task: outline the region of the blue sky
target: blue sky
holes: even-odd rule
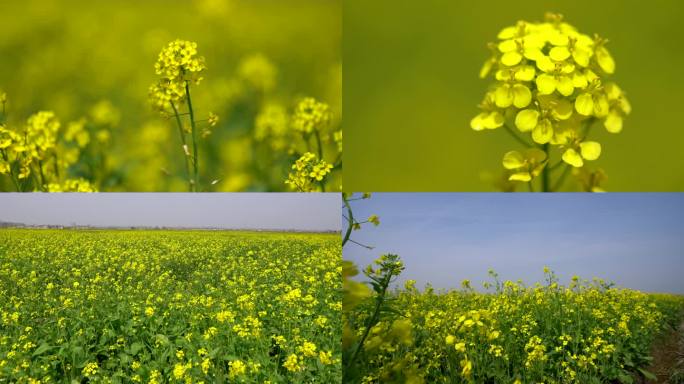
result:
[[[26,193],[2,193],[0,197],[0,221],[19,222],[30,224],[43,224],[119,226],[210,227],[248,229],[340,230],[339,210],[340,195],[336,193],[210,193],[200,194],[178,193],[112,193],[90,194],[69,193],[61,194]]]
[[[344,249],[344,257],[364,266],[383,253],[399,253],[407,267],[398,282],[415,279],[419,288],[429,281],[436,288],[458,288],[462,279],[469,279],[478,286],[487,279],[487,269],[492,268],[504,279],[514,280],[521,279],[529,284],[543,280],[543,266],[550,266],[566,283],[573,274],[588,279],[597,277],[612,281],[620,286],[652,292],[671,292],[684,294],[684,194],[670,193],[543,194],[461,193],[377,193],[371,199],[352,202],[355,216],[360,219],[375,213],[380,216],[381,226],[364,225],[363,230],[353,232],[353,239],[377,247],[371,251],[350,243]]]

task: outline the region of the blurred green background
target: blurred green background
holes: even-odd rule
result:
[[[147,89],[157,78],[153,67],[161,48],[174,39],[197,41],[199,54],[206,57],[207,69],[202,75],[205,79],[191,90],[197,115],[206,117],[211,110],[221,118],[210,136],[200,143],[200,168],[205,190],[286,190],[284,182],[294,156],[253,140],[255,118],[266,104],[279,104],[290,113],[300,98],[310,96],[329,104],[338,125],[341,115],[341,24],[342,0],[209,0],[175,1],[164,0],[124,1],[93,0],[24,0],[0,2],[0,90],[6,91],[8,126],[21,126],[29,115],[41,110],[54,110],[64,127],[71,121],[86,117],[91,123],[99,114],[111,135],[107,150],[107,168],[97,175],[100,190],[141,191],[186,191],[178,132],[173,120],[164,120],[149,106]],[[92,177],[93,171],[84,166],[70,169],[73,177]],[[0,180],[0,189],[11,190],[11,182]],[[341,175],[337,175],[335,186],[341,185]]]
[[[684,97],[683,2],[678,0],[524,1],[379,1],[345,0],[343,13],[344,43],[345,163],[345,191],[495,191],[491,177],[500,175],[502,155],[507,151],[520,148],[503,129],[475,133],[469,126],[470,120],[479,112],[477,107],[492,79],[483,80],[478,77],[479,69],[490,54],[486,46],[503,27],[515,24],[517,20],[542,21],[546,12],[560,13],[581,32],[591,36],[596,33],[611,40],[607,47],[617,62],[616,72],[612,78],[626,93],[634,111],[625,120],[624,130],[618,134],[608,134],[602,127],[590,135],[603,145],[602,157],[589,165],[602,167],[609,177],[603,185],[607,191],[684,191],[684,126],[679,115]],[[576,183],[567,182],[566,187],[570,190]]]

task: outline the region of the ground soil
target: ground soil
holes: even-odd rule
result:
[[[671,384],[669,379],[676,366],[678,357],[680,353],[684,352],[679,350],[680,346],[679,341],[684,333],[684,322],[683,320],[678,329],[674,329],[669,331],[654,344],[652,351],[653,360],[650,366],[645,369],[657,376],[657,380],[653,381],[642,378],[637,378],[637,383],[642,384]]]

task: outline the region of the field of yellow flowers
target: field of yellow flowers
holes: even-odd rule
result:
[[[342,150],[341,111],[341,1],[294,0],[290,2],[235,0],[195,0],[170,3],[164,0],[105,2],[81,0],[28,0],[22,3],[4,2],[0,5],[0,57],[0,191],[128,191],[286,191],[339,190],[341,186]]]
[[[209,231],[93,230],[55,230],[3,229],[0,234],[0,382],[41,383],[59,382],[126,383],[329,383],[338,381],[341,374],[341,253],[338,235]]]
[[[363,293],[357,288],[352,311],[345,305],[345,339],[347,345],[357,346],[365,334],[365,339],[355,356],[345,357],[345,382],[382,383],[505,383],[520,384],[543,383],[634,383],[639,377],[654,378],[648,370],[652,343],[666,330],[679,325],[684,307],[684,297],[664,294],[649,294],[627,289],[619,289],[599,279],[588,281],[575,276],[567,286],[561,285],[553,272],[545,268],[546,282],[527,287],[521,282],[499,281],[497,274],[490,270],[493,282],[484,283],[489,293],[482,293],[473,289],[469,281],[463,281],[462,289],[438,292],[429,286],[421,292],[415,288],[412,280],[383,299],[380,294]],[[391,255],[377,261],[377,269],[371,268],[366,271],[375,284],[383,287],[404,269],[400,262]],[[386,308],[379,312],[371,310],[379,302]],[[366,332],[365,324],[375,324]],[[376,320],[368,321],[376,313]]]

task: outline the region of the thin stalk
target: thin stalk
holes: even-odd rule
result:
[[[185,134],[183,130],[182,123],[180,119],[180,115],[178,111],[173,102],[170,102],[175,115],[176,122],[178,126],[180,136],[183,148],[183,155],[185,166],[185,170],[186,178],[188,182],[188,191],[193,193],[194,187],[194,183],[190,176],[190,171],[188,157],[187,147],[187,143],[185,138]]]
[[[45,179],[42,166],[42,160],[39,159],[38,162],[39,172],[41,184],[41,188],[40,189],[44,191],[45,189]]]
[[[559,178],[554,185],[552,191],[558,191],[562,186],[567,176],[570,172],[571,168],[571,166],[566,164],[566,166],[563,171],[563,172]]]
[[[534,146],[533,145],[529,143],[522,138],[511,128],[506,124],[502,125],[508,133],[517,141],[526,147],[530,148]]]
[[[349,241],[360,246],[365,248],[369,250],[370,250],[374,249],[374,247],[363,244],[352,239],[349,239]]]
[[[318,158],[319,160],[323,160],[323,149],[322,145],[319,131],[315,128],[314,133],[317,146],[317,150]],[[319,182],[319,184],[322,192],[326,192],[324,179]]]
[[[60,174],[58,164],[58,160],[56,152],[54,152],[53,155],[53,160],[54,164],[53,165],[53,169],[58,180],[60,178]]]
[[[559,160],[554,164],[550,166],[547,165],[547,166],[549,169],[549,171],[554,171],[562,165],[564,164],[564,162],[561,158],[561,160]]]
[[[318,155],[319,160],[322,160],[323,158],[323,150],[320,137],[319,131],[317,129],[315,130],[314,130],[316,142],[317,143]]]
[[[353,217],[353,213],[351,207],[347,198],[343,195],[343,201],[345,206],[347,210],[347,216],[348,226],[346,230],[345,235],[342,242],[342,248],[349,241],[353,228],[354,219]]]
[[[381,282],[381,292],[378,293],[376,300],[376,304],[373,312],[373,316],[368,321],[365,328],[364,333],[356,346],[355,350],[350,359],[347,363],[347,367],[351,367],[356,359],[365,341],[368,336],[371,329],[378,322],[380,314],[380,310],[385,298],[387,288],[392,277],[392,273],[388,273]]]
[[[307,152],[311,152],[310,135],[311,134],[302,133],[302,136],[306,146]]]
[[[550,175],[549,173],[550,171],[548,167],[544,167],[543,171],[542,172],[542,192],[550,192]],[[546,154],[547,159],[549,156],[549,144],[547,143],[543,145],[543,149]]]
[[[12,179],[13,183],[14,184],[17,191],[18,192],[22,192],[22,191],[14,174],[14,169],[13,171],[12,165],[9,161],[9,159],[5,151],[3,150],[2,149],[2,154],[3,158],[9,165],[10,178]]]
[[[190,93],[189,87],[189,83],[186,79],[185,84],[185,88],[189,111],[191,123],[191,130],[193,145],[193,167],[194,173],[195,191],[199,190],[199,182],[198,159],[198,155],[196,135],[196,126]]]

